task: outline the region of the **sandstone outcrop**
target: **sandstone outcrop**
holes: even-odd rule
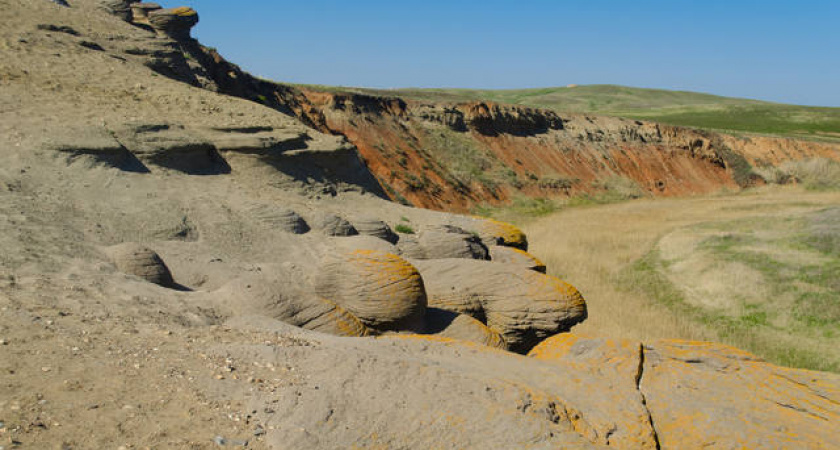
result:
[[[152,27],[160,33],[176,40],[182,41],[190,39],[190,29],[197,24],[199,20],[197,12],[188,6],[168,9],[156,9],[148,13],[148,20]]]
[[[487,247],[475,236],[459,228],[450,226],[428,227],[415,235],[408,235],[401,237],[397,246],[401,255],[406,258],[423,259],[464,258],[485,260],[489,259]]]
[[[273,205],[257,204],[250,207],[248,213],[250,216],[282,231],[294,234],[303,234],[311,230],[306,221],[297,213],[289,209]]]
[[[131,275],[137,276],[149,282],[165,287],[173,287],[174,281],[171,272],[159,255],[153,250],[147,247],[137,243],[126,243],[106,248],[105,251],[119,271]]]
[[[525,353],[546,337],[568,330],[575,324],[586,318],[586,307],[582,296],[575,288],[553,277],[536,272],[489,261],[463,259],[413,260],[422,275],[428,295],[428,306],[465,314],[477,319],[502,336],[508,349],[516,352]]]
[[[359,234],[358,232],[349,221],[335,214],[329,213],[320,213],[315,220],[315,227],[320,230],[325,234],[329,236],[351,236]]]
[[[547,267],[543,262],[534,256],[516,247],[511,247],[495,245],[488,247],[490,259],[495,262],[505,264],[510,266],[519,267],[543,273],[546,273]]]
[[[149,13],[163,8],[159,4],[155,3],[139,2],[135,2],[130,5],[132,16],[131,21],[136,24],[148,25],[151,26],[151,22],[149,20]]]
[[[482,241],[487,246],[499,245],[515,247],[527,252],[528,246],[527,237],[519,228],[511,224],[491,219],[477,217],[463,216],[453,216],[450,222],[454,225],[468,232],[475,233]]]
[[[315,294],[337,304],[357,317],[365,325],[378,331],[411,331],[422,333],[425,328],[424,317],[427,304],[427,299],[422,278],[416,268],[402,258],[392,254],[367,250],[357,250],[328,256],[323,263],[315,282]]]
[[[332,301],[314,293],[309,274],[305,273],[302,268],[293,264],[286,264],[266,269],[260,273],[247,275],[229,283],[213,294],[214,300],[233,310],[238,315],[263,315],[302,328],[340,336],[360,337],[375,334],[360,319]]]
[[[127,0],[102,0],[101,5],[106,11],[114,15],[127,22],[132,19],[132,12],[131,5],[137,1]]]
[[[594,384],[587,401],[591,406],[614,412],[631,407],[636,409],[636,426],[627,422],[618,427],[621,433],[612,437],[626,439],[620,446],[628,448],[700,448],[709,446],[723,448],[812,448],[831,447],[837,431],[832,424],[840,420],[840,379],[836,375],[773,366],[746,352],[719,344],[684,341],[659,341],[644,343],[584,337],[566,334],[550,338],[531,350],[530,356],[567,368],[574,367]],[[649,412],[649,421],[637,410],[640,404]],[[645,430],[655,430],[655,444],[648,436]]]
[[[352,220],[352,225],[360,234],[373,236],[379,238],[392,244],[395,244],[399,238],[393,231],[390,226],[383,221],[372,217],[361,217],[356,219]]]
[[[426,333],[431,335],[463,341],[476,343],[489,347],[503,349],[505,348],[505,343],[501,335],[497,332],[492,330],[480,321],[466,314],[461,314],[437,308],[427,308],[425,319],[426,321]]]

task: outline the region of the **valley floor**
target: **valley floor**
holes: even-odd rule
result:
[[[641,340],[672,338],[721,341],[756,353],[768,360],[783,365],[833,371],[840,371],[840,336],[836,331],[840,322],[840,288],[837,284],[840,262],[838,221],[832,219],[840,209],[840,192],[813,192],[798,188],[765,188],[736,194],[676,199],[641,200],[617,204],[570,208],[525,224],[532,252],[546,263],[550,271],[578,287],[588,301],[589,319],[574,329],[580,333]]]

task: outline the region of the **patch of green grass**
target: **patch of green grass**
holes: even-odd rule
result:
[[[402,223],[395,225],[395,231],[399,233],[406,234],[415,234],[415,232],[411,226]]]
[[[758,220],[754,218],[726,223],[714,222],[694,227],[706,234],[718,230],[725,232],[706,237],[691,252],[693,258],[699,256],[716,264],[733,264],[760,273],[760,288],[767,294],[760,297],[740,297],[745,287],[732,285],[726,308],[708,306],[696,300],[689,301],[685,290],[666,275],[683,259],[663,261],[656,247],[624,270],[617,281],[624,288],[645,294],[656,302],[669,308],[681,316],[705,325],[716,331],[720,339],[729,344],[749,350],[777,364],[820,370],[840,371],[840,359],[835,355],[821,355],[808,347],[813,340],[836,339],[840,328],[840,253],[836,253],[836,240],[840,240],[839,208],[832,208],[805,219],[795,217]],[[789,337],[781,342],[777,337],[780,333]]]
[[[513,223],[521,223],[522,221],[544,216],[559,211],[563,206],[562,202],[547,198],[534,198],[522,196],[514,198],[509,205],[495,206],[484,204],[478,205],[473,208],[471,213],[475,215],[497,219]]]

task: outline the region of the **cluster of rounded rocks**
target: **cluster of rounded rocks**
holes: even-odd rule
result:
[[[423,226],[415,233],[395,233],[389,225],[375,218],[359,218],[352,221],[331,213],[320,212],[313,217],[311,225],[293,210],[264,204],[245,206],[244,213],[265,225],[290,234],[306,234],[314,229],[326,237],[313,261],[266,264],[261,271],[237,278],[210,294],[235,315],[265,315],[304,328],[345,336],[365,336],[396,333],[428,334],[468,341],[524,353],[547,337],[565,331],[586,318],[586,303],[575,288],[554,277],[545,274],[545,265],[525,251],[527,244],[524,234],[513,226],[492,220],[453,216],[449,223]],[[123,244],[106,250],[118,270],[166,287],[173,286],[172,276],[160,256],[150,249],[136,244]]]

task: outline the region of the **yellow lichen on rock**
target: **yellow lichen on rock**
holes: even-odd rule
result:
[[[527,250],[528,245],[525,233],[517,227],[511,224],[491,219],[484,219],[479,222],[478,230],[476,230],[482,238],[489,237],[493,239],[500,245],[519,248],[523,250]]]
[[[337,304],[358,318],[366,326],[379,331],[409,331],[422,332],[424,328],[424,317],[427,300],[423,281],[417,269],[401,257],[390,253],[372,250],[341,251],[327,257],[316,280],[315,287],[317,294]]]
[[[173,15],[181,16],[183,17],[196,15],[197,13],[193,8],[187,7],[181,6],[183,7],[177,7],[170,10]]]

